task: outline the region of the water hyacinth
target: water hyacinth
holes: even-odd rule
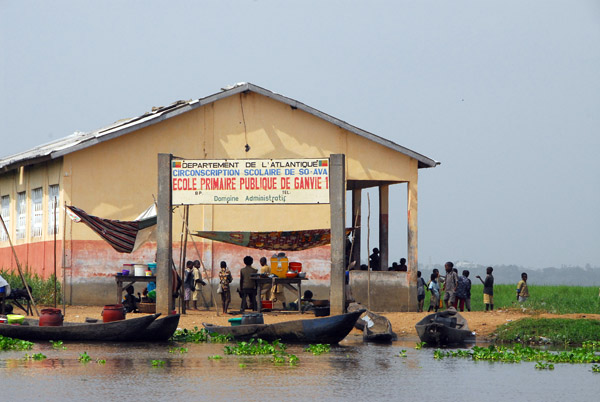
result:
[[[35,345],[31,342],[23,340],[7,337],[0,335],[0,351],[13,350],[29,350]]]
[[[450,357],[455,358],[469,358],[473,360],[494,361],[508,363],[517,363],[522,361],[531,362],[537,362],[536,368],[554,370],[554,363],[581,363],[585,364],[594,363],[600,363],[600,354],[597,354],[593,344],[567,351],[556,352],[536,349],[518,344],[511,348],[507,347],[491,345],[487,347],[480,347],[476,346],[469,350],[465,349],[445,351],[440,349],[434,350],[434,359],[442,359]]]

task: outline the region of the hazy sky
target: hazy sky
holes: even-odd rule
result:
[[[419,193],[419,258],[422,263],[467,260],[483,264],[516,264],[537,267],[583,264],[600,265],[600,2],[596,1],[300,1],[51,1],[0,1],[0,156],[6,156],[79,131],[90,131],[180,99],[199,98],[217,92],[224,86],[245,80],[290,97],[442,162],[437,168],[420,170]],[[391,186],[392,257],[396,260],[406,254],[406,185]],[[376,246],[376,193],[371,193],[371,247]]]

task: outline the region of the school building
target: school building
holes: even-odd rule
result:
[[[73,222],[65,216],[64,205],[72,205],[98,217],[121,220],[133,220],[155,201],[158,186],[157,155],[165,152],[184,159],[275,159],[328,158],[330,154],[345,154],[347,207],[352,209],[352,220],[345,223],[347,227],[357,226],[353,260],[365,260],[366,246],[360,244],[360,231],[366,229],[366,218],[360,216],[360,204],[367,202],[361,195],[363,189],[378,187],[379,197],[373,218],[379,221],[379,244],[370,245],[381,249],[381,266],[388,267],[388,242],[389,186],[402,183],[407,185],[407,229],[407,246],[408,272],[373,272],[372,282],[383,286],[375,311],[416,310],[416,272],[418,264],[417,194],[419,169],[435,167],[439,162],[386,139],[361,129],[295,100],[249,83],[241,83],[206,97],[154,108],[144,115],[124,120],[90,133],[78,133],[24,152],[0,159],[0,184],[1,214],[7,226],[7,233],[0,226],[0,269],[16,270],[15,260],[7,239],[10,235],[22,267],[47,279],[54,271],[54,257],[56,249],[58,279],[65,277],[66,302],[76,304],[113,304],[115,297],[115,282],[113,276],[126,263],[147,263],[155,260],[156,242],[150,241],[131,254],[118,253],[84,224]],[[189,226],[192,231],[266,231],[326,229],[330,227],[330,205],[196,205],[189,208]],[[234,276],[238,278],[244,255],[254,256],[257,265],[260,256],[269,257],[278,250],[262,251],[195,237],[187,246],[187,259],[201,259],[216,275],[220,260],[227,260]],[[305,287],[327,298],[330,266],[330,247],[323,246],[288,254],[290,261],[301,261],[310,279]],[[176,262],[181,248],[182,207],[176,207],[173,216],[173,255]],[[359,295],[364,284],[364,272],[355,274],[353,270],[351,280]]]

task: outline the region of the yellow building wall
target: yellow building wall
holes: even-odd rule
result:
[[[258,94],[249,93],[232,96],[156,124],[65,156],[65,169],[70,169],[69,202],[97,216],[122,220],[133,219],[151,203],[157,191],[157,153],[171,153],[177,157],[193,159],[301,158],[327,157],[332,153],[345,153],[347,158],[347,180],[377,180],[399,182],[408,181],[417,174],[417,161],[397,152],[352,133],[307,113]],[[325,205],[271,205],[233,206],[218,205],[214,206],[195,206],[190,209],[191,228],[197,230],[274,230],[322,228],[329,228],[329,207]],[[74,225],[73,239],[95,239],[96,235],[82,225]],[[180,213],[176,211],[174,218],[174,240],[178,239],[181,223]],[[250,152],[245,152],[246,142],[250,145]]]

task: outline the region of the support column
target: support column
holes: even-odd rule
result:
[[[379,238],[380,260],[380,271],[387,271],[389,266],[389,220],[388,216],[389,212],[389,185],[379,186]]]
[[[330,214],[331,232],[331,263],[330,286],[330,313],[333,315],[345,313],[345,269],[344,265],[346,240],[345,231],[345,154],[330,154],[329,173]]]
[[[361,259],[361,209],[362,189],[356,189],[352,191],[352,225],[355,227],[353,239],[353,251],[352,260],[356,262],[356,269],[360,269]]]
[[[418,225],[417,220],[418,204],[417,177],[407,183],[407,197],[408,213],[407,220],[408,224],[407,243],[408,287],[409,290],[407,304],[409,311],[417,311],[417,292],[416,287],[418,264]]]
[[[156,288],[156,312],[167,316],[173,310],[172,287],[173,278],[171,273],[172,249],[172,215],[171,170],[172,154],[158,154],[158,186],[157,209],[157,259]]]

